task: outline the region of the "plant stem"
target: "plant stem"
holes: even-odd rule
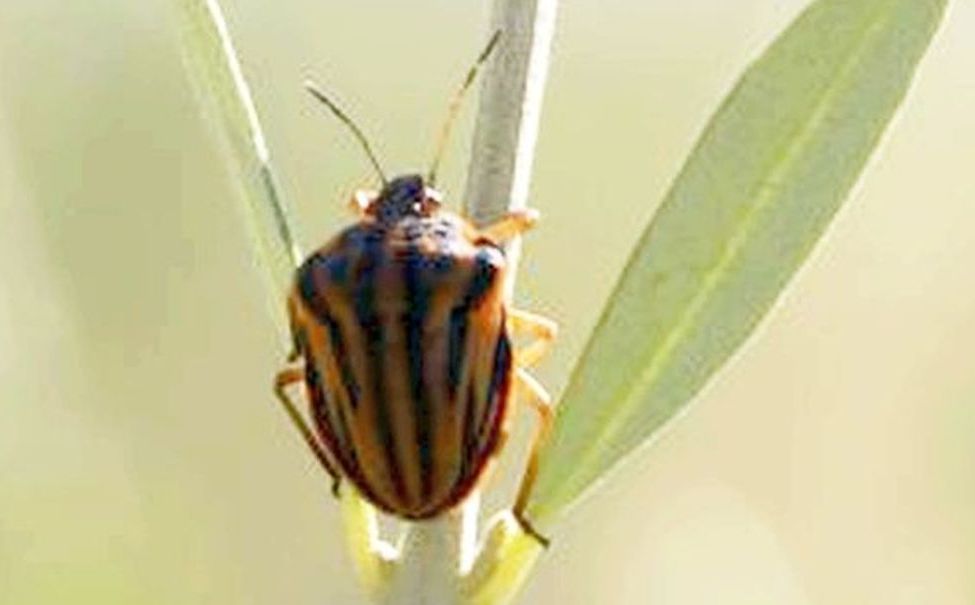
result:
[[[501,31],[501,44],[496,58],[487,68],[483,82],[465,193],[466,211],[476,224],[483,225],[499,218],[507,211],[526,208],[545,85],[547,78],[551,45],[554,34],[558,0],[495,0],[492,21],[492,31]],[[507,248],[510,269],[507,290],[508,299],[512,296],[520,251],[520,239],[515,239]]]
[[[508,211],[526,206],[555,20],[557,0],[495,0],[490,31],[502,31],[498,53],[486,68],[482,85],[465,195],[467,213],[477,225],[483,225],[499,218]],[[475,493],[462,510],[430,522],[414,524],[409,531],[383,605],[455,605],[463,602],[460,576],[473,562],[478,530],[479,497]],[[505,295],[511,301],[520,247],[517,240],[506,248],[510,267]]]
[[[458,559],[461,523],[456,522],[456,512],[411,526],[401,551],[399,560],[385,594],[379,602],[383,605],[452,605],[458,602],[460,578]]]

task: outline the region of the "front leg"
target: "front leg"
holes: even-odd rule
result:
[[[360,219],[364,218],[371,206],[378,197],[378,192],[371,190],[356,190],[347,203],[348,209],[355,215],[356,219]]]
[[[501,219],[480,230],[482,235],[496,243],[501,244],[523,233],[531,228],[538,221],[539,215],[538,211],[533,209],[521,209],[510,211]]]

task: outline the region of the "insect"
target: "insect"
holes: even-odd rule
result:
[[[524,516],[536,469],[537,454],[553,419],[550,396],[527,371],[545,353],[556,334],[556,324],[550,320],[509,306],[503,297],[507,268],[504,243],[533,226],[538,214],[531,210],[514,211],[482,229],[442,207],[441,194],[434,188],[436,169],[459,102],[499,39],[496,32],[452,101],[429,176],[407,175],[387,180],[364,135],[344,112],[311,84],[309,90],[349,127],[364,148],[383,183],[381,191],[357,191],[349,204],[359,219],[309,256],[297,270],[287,303],[295,349],[288,360],[294,364],[277,373],[274,391],[324,469],[331,475],[335,494],[344,480],[379,508],[402,519],[419,520],[435,517],[461,503],[479,483],[506,440],[513,402],[528,402],[539,413],[539,422],[530,456],[512,512],[525,531],[547,544]],[[288,394],[288,386],[304,382],[312,423],[308,423]],[[517,336],[528,338],[523,347],[514,346]]]

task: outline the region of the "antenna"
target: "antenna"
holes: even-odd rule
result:
[[[365,136],[353,120],[314,83],[310,80],[306,80],[304,83],[305,88],[319,101],[331,110],[332,113],[350,129],[355,137],[362,146],[365,152],[379,176],[384,186],[389,182],[369,143]]]
[[[439,167],[453,125],[456,119],[462,101],[466,93],[474,81],[480,69],[487,61],[497,45],[501,35],[501,30],[496,30],[468,72],[462,84],[451,100],[446,117],[440,130],[433,160],[427,178],[427,183],[433,187],[436,179],[436,173]]]

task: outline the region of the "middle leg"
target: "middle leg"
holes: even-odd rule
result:
[[[508,323],[511,330],[514,334],[526,334],[533,339],[526,345],[516,350],[514,354],[517,366],[530,367],[536,364],[548,351],[557,335],[558,327],[556,322],[543,316],[517,309],[509,309],[508,314]]]

